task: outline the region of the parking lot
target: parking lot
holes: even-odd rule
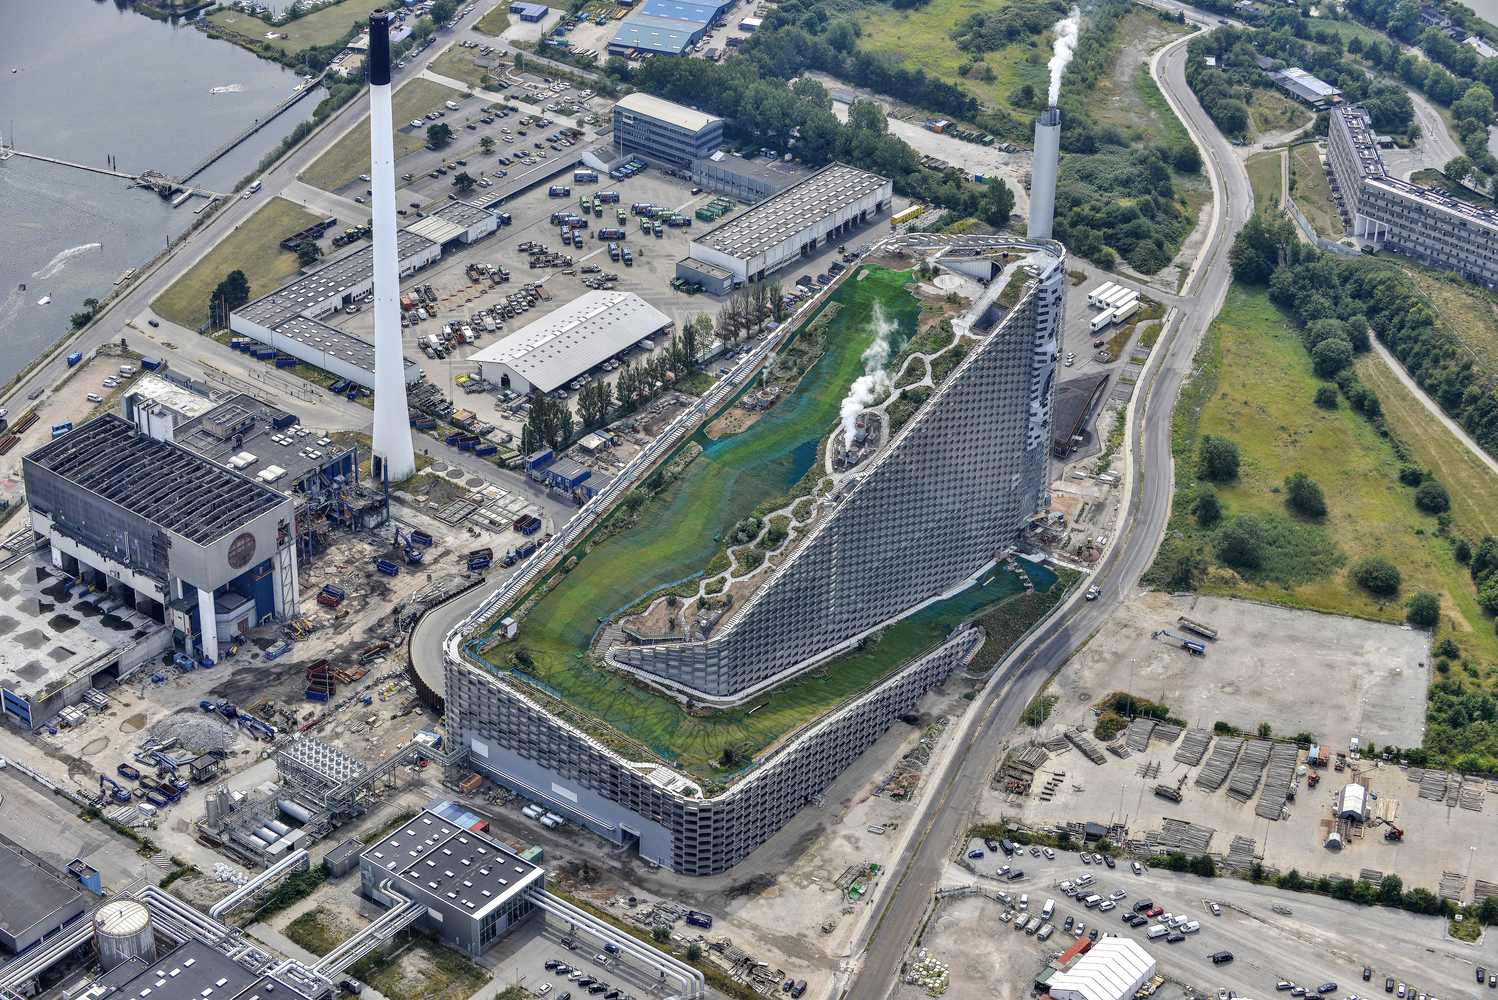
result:
[[[1324,897],[1295,894],[1236,880],[1212,879],[1145,868],[1136,876],[1123,861],[1113,870],[1082,866],[1076,853],[1059,854],[1054,862],[1026,854],[1023,863],[1034,871],[1019,887],[979,878],[975,891],[949,898],[935,916],[922,943],[951,968],[953,995],[1025,996],[1048,957],[1075,942],[1077,919],[1105,934],[1133,937],[1158,962],[1158,973],[1198,996],[1211,996],[1220,987],[1248,997],[1274,996],[1281,981],[1309,990],[1330,982],[1337,984],[1336,995],[1384,995],[1385,977],[1432,996],[1474,996],[1476,966],[1494,969],[1498,951],[1491,941],[1474,946],[1446,938],[1444,920],[1381,907],[1365,907]],[[1019,893],[1028,892],[1028,912],[1038,913],[1047,899],[1055,899],[1054,935],[1043,945],[999,919],[1007,912],[1018,915]],[[1106,899],[1116,892],[1126,893],[1111,912],[1102,913],[1065,894],[1060,884],[1085,874],[1095,876],[1089,891]],[[1147,930],[1166,914],[1183,915],[1201,927],[1175,944],[1147,937]],[[1164,912],[1137,929],[1123,922],[1145,900]],[[972,874],[954,871],[947,885],[974,884]],[[1208,955],[1230,951],[1233,961],[1214,966]],[[914,986],[903,985],[901,996],[915,998]],[[1011,894],[1011,905],[994,896],[998,890]],[[1073,933],[1062,930],[1067,917],[1073,918]],[[1175,989],[1162,988],[1160,995],[1175,996]]]
[[[518,984],[535,995],[557,1000],[570,993],[574,999],[614,996],[615,1000],[631,1000],[659,994],[662,981],[658,973],[630,956],[606,953],[604,944],[581,928],[574,931],[567,923],[543,911],[536,911],[530,920],[496,945],[486,957],[486,964],[493,968],[495,983],[501,990],[509,984]],[[679,985],[673,980],[664,980],[667,994]],[[547,962],[560,962],[564,968],[547,969]],[[586,984],[580,981],[585,977],[596,981]]]

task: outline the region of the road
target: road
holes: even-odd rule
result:
[[[973,802],[986,787],[998,748],[1050,675],[1090,638],[1152,562],[1169,514],[1174,472],[1170,452],[1172,410],[1198,344],[1224,300],[1231,278],[1228,260],[1230,236],[1247,218],[1254,204],[1247,176],[1229,143],[1215,129],[1185,83],[1186,38],[1158,52],[1151,66],[1156,80],[1202,150],[1213,183],[1214,203],[1209,235],[1178,306],[1135,397],[1128,435],[1130,491],[1120,522],[1131,526],[1098,567],[1095,578],[1105,597],[1090,604],[1077,597],[1044,629],[1012,654],[975,701],[965,752],[954,754],[941,774],[934,774],[925,812],[914,823],[924,830],[894,868],[900,875],[887,884],[886,908],[867,942],[856,942],[852,953],[863,952],[862,964],[847,987],[846,996],[885,997],[895,986],[901,964],[946,868],[953,843],[968,825]]]
[[[261,178],[263,190],[248,199],[236,196],[220,209],[208,224],[175,244],[168,255],[135,280],[124,294],[108,303],[100,318],[81,332],[58,343],[45,360],[0,399],[0,405],[10,408],[36,390],[46,390],[67,371],[65,356],[73,350],[87,354],[105,342],[115,341],[132,321],[144,314],[151,302],[265,202],[293,184],[299,174],[369,113],[369,98],[367,91],[334,114],[315,134]],[[472,24],[495,5],[487,2],[450,29],[439,29],[433,53],[456,37],[466,36]],[[396,87],[417,75],[427,60],[418,57],[392,74]]]

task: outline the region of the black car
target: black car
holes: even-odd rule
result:
[[[159,327],[160,325],[158,321],[154,319],[149,319],[148,324],[153,327]]]
[[[1066,932],[1070,932],[1074,922],[1074,917],[1069,915],[1066,918],[1064,922],[1063,929]]]
[[[1231,952],[1225,951],[1221,951],[1209,955],[1214,964],[1223,964],[1233,961],[1233,956]]]
[[[1134,914],[1131,920],[1131,924],[1136,928],[1148,924],[1149,922],[1148,918],[1138,914]]]
[[[618,954],[620,950],[618,945],[613,943],[606,943],[604,950],[610,954]]]
[[[998,852],[999,848],[998,844],[990,838],[984,838],[984,844],[989,852]]]
[[[1364,967],[1363,974],[1363,980],[1367,981],[1371,980],[1372,972],[1371,967]]]
[[[1095,942],[1098,938],[1099,930],[1095,927],[1088,931],[1088,936],[1090,940]]]
[[[1185,935],[1178,932],[1168,935],[1165,941],[1169,944],[1174,944],[1185,940]]]
[[[1104,860],[1107,867],[1111,869],[1116,867],[1115,860],[1110,856],[1105,856]]]
[[[1145,899],[1138,901],[1133,907],[1134,912],[1143,912],[1153,907],[1153,902],[1149,899]]]
[[[596,983],[588,987],[589,993],[592,994],[598,994],[604,992],[610,988],[607,984],[601,983]]]
[[[805,991],[807,987],[807,980],[798,980],[790,995],[794,998],[799,998]]]
[[[544,967],[548,970],[556,970],[562,963],[558,960],[548,960],[544,963]]]
[[[568,975],[573,971],[572,967],[564,963],[559,963],[553,971],[558,975]]]
[[[411,208],[415,208],[419,209],[421,207],[421,203],[417,202],[410,202],[409,205]]]
[[[618,1000],[621,994],[619,989],[615,988],[610,990],[604,995],[603,1000]]]
[[[1395,981],[1393,977],[1386,977],[1385,988],[1387,992],[1392,993],[1395,989]]]
[[[1328,982],[1318,987],[1318,992],[1324,994],[1337,992],[1337,984],[1334,982]]]
[[[1008,873],[1007,878],[1008,880],[1013,881],[1024,877],[1025,873],[1021,870],[1015,870]]]
[[[471,130],[476,130],[477,126],[472,123],[470,123],[465,126],[466,129]]]
[[[570,950],[576,950],[577,946],[576,941],[569,937],[562,937],[559,943]]]
[[[782,992],[789,992],[794,988],[795,982],[793,979],[787,979],[781,987]]]
[[[581,988],[585,988],[594,984],[598,981],[590,976],[585,976],[577,980],[576,984]]]
[[[565,992],[558,997],[557,1000],[572,1000],[572,996],[570,992]]]
[[[425,144],[425,149],[434,151],[439,147],[434,143],[429,143]]]

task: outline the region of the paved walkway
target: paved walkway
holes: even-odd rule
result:
[[[1403,366],[1382,343],[1375,338],[1372,342],[1374,350],[1411,394],[1449,431],[1476,457],[1493,471],[1498,474],[1498,460],[1484,450],[1424,392]]]

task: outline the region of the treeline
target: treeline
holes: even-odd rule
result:
[[[1099,125],[1087,107],[1106,64],[1120,22],[1135,8],[1133,4],[1115,1],[1094,10],[1063,78],[1059,105],[1062,115],[1061,143],[1064,156],[1058,183],[1053,234],[1072,252],[1104,268],[1111,268],[1120,255],[1139,273],[1154,274],[1169,264],[1189,228],[1189,221],[1177,201],[1172,170],[1193,174],[1200,170],[1200,153],[1190,140],[1175,149],[1145,139],[1143,146],[1134,146],[1135,139],[1114,125]]]
[[[958,48],[979,60],[985,53],[998,50],[1025,40],[1031,40],[1031,44],[1039,49],[1037,39],[1068,14],[1069,6],[1062,0],[1041,0],[1041,2],[1018,2],[988,11],[982,11],[972,14],[953,31],[951,36]]]

